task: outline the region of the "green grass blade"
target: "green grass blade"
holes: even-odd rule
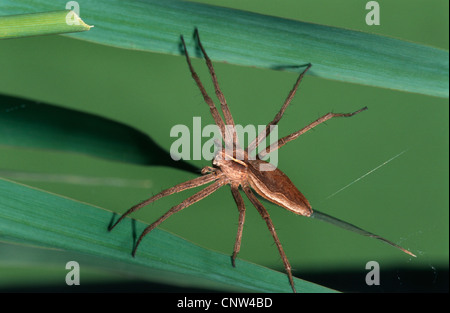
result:
[[[97,26],[95,30],[82,35],[71,35],[81,39],[122,48],[143,50],[171,54],[180,54],[180,33],[190,38],[195,27],[199,28],[203,42],[212,59],[240,65],[276,69],[301,65],[309,62],[314,65],[309,74],[330,79],[441,97],[449,97],[449,58],[448,51],[377,35],[320,25],[256,14],[248,12],[187,2],[169,0],[161,1],[157,0],[137,1],[126,0],[118,1],[98,0],[80,2],[81,15],[88,21]],[[15,1],[7,0],[5,11],[9,14],[58,9],[60,5],[51,0]],[[190,40],[188,49],[194,49],[195,44]],[[191,51],[191,55],[198,55]]]
[[[93,27],[88,25],[72,11],[67,10],[37,13],[12,15],[8,16],[0,16],[0,39],[14,38],[34,36],[66,33],[86,31]]]
[[[180,275],[180,279],[188,280],[207,287],[218,283],[230,290],[247,290],[263,292],[291,292],[286,275],[239,259],[236,268],[231,267],[230,257],[195,245],[167,232],[156,229],[140,245],[136,258],[130,257],[133,244],[133,234],[139,234],[146,225],[128,218],[120,224],[111,232],[106,231],[115,214],[100,208],[5,180],[0,179],[0,237],[1,241],[12,240],[38,246],[54,248],[92,255],[129,266],[137,277],[144,277],[150,280],[161,279],[159,272]],[[298,292],[329,292],[333,290],[301,280],[295,279]],[[98,266],[105,267],[102,261]]]

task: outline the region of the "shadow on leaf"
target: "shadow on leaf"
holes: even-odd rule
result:
[[[47,149],[79,153],[115,161],[142,165],[161,166],[167,166],[199,174],[200,169],[184,161],[175,161],[171,158],[170,153],[164,150],[147,135],[134,128],[112,120],[99,116],[74,110],[15,97],[0,95],[0,145],[30,148]]]

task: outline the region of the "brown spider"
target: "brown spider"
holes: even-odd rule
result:
[[[132,207],[118,219],[116,223],[111,226],[109,230],[113,229],[123,218],[143,207],[157,200],[172,194],[214,182],[203,189],[172,208],[142,232],[131,254],[134,256],[141,239],[173,214],[203,199],[225,185],[230,185],[231,191],[239,211],[239,220],[237,234],[231,259],[233,268],[235,264],[235,260],[240,248],[245,216],[245,208],[243,199],[238,189],[241,188],[247,197],[257,210],[265,221],[273,237],[287,273],[292,290],[296,292],[290,265],[280,242],[269,214],[252,190],[264,198],[296,214],[319,219],[358,233],[363,235],[380,239],[410,255],[416,256],[407,250],[379,236],[361,229],[353,225],[312,209],[310,203],[283,172],[273,166],[271,171],[260,171],[261,166],[270,164],[262,159],[266,154],[279,148],[320,124],[334,117],[351,117],[367,109],[366,107],[352,113],[328,113],[300,130],[282,138],[262,151],[254,158],[248,157],[271,132],[272,126],[277,125],[294,96],[303,77],[312,65],[308,64],[306,68],[299,76],[293,88],[288,95],[281,109],[263,131],[249,145],[245,150],[239,146],[234,129],[235,125],[231,114],[224,96],[220,89],[212,63],[201,43],[197,29],[195,34],[209,70],[215,89],[216,96],[220,102],[224,120],[203,86],[191,63],[183,36],[180,36],[189,69],[209,108],[216,124],[219,128],[226,147],[220,148],[213,161],[213,167],[208,166],[202,169],[203,176],[187,181],[165,190],[154,196]]]

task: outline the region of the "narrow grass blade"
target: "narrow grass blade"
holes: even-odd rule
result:
[[[324,221],[339,227],[356,233],[365,236],[374,238],[384,242],[392,246],[413,257],[416,257],[416,255],[402,247],[380,236],[373,233],[369,232],[354,225],[334,217],[318,211],[316,209],[310,217],[319,220]]]
[[[81,39],[122,48],[133,49],[180,55],[181,51],[179,38],[182,33],[187,40],[193,33],[195,26],[199,29],[203,43],[212,60],[226,62],[240,65],[276,69],[296,70],[295,66],[312,62],[313,66],[309,74],[335,80],[441,97],[449,97],[449,56],[448,51],[377,35],[315,24],[279,18],[242,11],[189,2],[169,0],[122,1],[98,0],[80,2],[81,16],[98,27],[93,31],[80,35],[70,35]],[[6,5],[5,11],[9,14],[59,9],[60,4],[51,0],[27,0],[18,2],[13,0],[2,0]],[[201,57],[200,53],[194,53],[195,43],[188,40],[188,48],[193,56]]]
[[[37,13],[12,15],[8,16],[0,16],[0,39],[24,37],[44,35],[68,33],[86,31],[92,27],[87,24],[71,10],[62,10],[58,11]]]

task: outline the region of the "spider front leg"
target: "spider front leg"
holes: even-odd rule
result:
[[[205,58],[205,61],[211,76],[215,90],[216,95],[220,102],[222,111],[225,119],[226,125],[235,126],[233,118],[230,111],[227,103],[225,97],[220,88],[214,68],[210,59],[203,46],[201,42],[199,33],[196,27],[194,35],[197,39],[199,48],[200,48]]]

